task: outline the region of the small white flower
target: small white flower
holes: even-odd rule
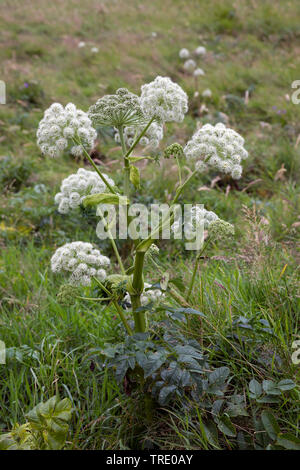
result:
[[[154,117],[159,120],[167,122],[170,121],[180,122],[184,119],[184,115],[188,110],[188,99],[187,95],[178,84],[174,83],[169,77],[162,77],[158,76],[155,80],[141,87],[141,95],[140,102],[144,115],[148,118]]]
[[[92,47],[91,50],[92,53],[98,53],[99,52],[99,48],[95,47]]]
[[[212,91],[208,88],[206,89],[202,92],[202,97],[208,98],[212,97]]]
[[[189,50],[185,48],[182,48],[179,53],[179,57],[182,59],[186,59],[189,58],[190,54]]]
[[[201,76],[205,75],[205,71],[204,73],[203,69],[199,68],[197,68],[193,73],[195,77]]]
[[[81,167],[76,173],[69,176],[63,180],[60,188],[60,192],[56,194],[54,199],[57,204],[59,204],[58,209],[60,213],[66,214],[72,209],[78,208],[86,196],[93,194],[102,193],[106,191],[106,187],[102,180],[96,172],[87,170]],[[114,185],[114,181],[105,174],[103,175],[112,187]]]
[[[84,41],[80,41],[78,44],[78,48],[82,48],[85,47],[86,43]]]
[[[201,56],[206,54],[206,48],[204,46],[200,46],[196,48],[195,53],[196,55]]]
[[[163,138],[163,126],[160,124],[154,121],[147,130],[145,135],[140,139],[139,144],[142,146],[148,146],[152,149],[156,149],[159,145],[160,142]],[[135,138],[143,131],[144,125],[139,125],[135,126],[129,126],[124,128],[124,139],[127,145],[130,146],[133,144]],[[119,131],[116,129],[115,137],[115,141],[119,143],[120,139]]]
[[[40,121],[37,133],[37,143],[43,154],[53,157],[57,157],[61,155],[66,148],[70,145],[72,154],[78,156],[83,154],[83,148],[79,145],[74,145],[73,139],[78,138],[84,147],[89,149],[93,147],[97,135],[96,131],[92,126],[91,120],[88,117],[82,110],[78,110],[75,105],[71,103],[67,104],[65,108],[60,103],[54,103],[45,111],[43,119]]]
[[[187,159],[195,162],[196,168],[203,170],[209,168],[213,168],[225,173],[230,173],[234,179],[240,179],[242,172],[240,161],[248,157],[248,153],[244,148],[244,139],[236,132],[230,128],[226,128],[224,124],[218,123],[215,127],[207,123],[195,133],[184,149]]]
[[[187,60],[186,60],[183,66],[183,68],[187,71],[192,72],[196,67],[196,63],[193,59],[189,59]]]
[[[53,272],[66,272],[70,274],[69,283],[73,285],[78,285],[87,286],[91,285],[91,278],[95,277],[102,281],[106,279],[106,271],[102,268],[110,265],[110,259],[102,255],[98,249],[94,249],[92,243],[78,242],[71,242],[73,243],[68,243],[57,249],[51,260],[51,268]],[[90,256],[92,252],[94,256]]]

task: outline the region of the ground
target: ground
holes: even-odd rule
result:
[[[0,37],[0,79],[6,82],[7,105],[0,105],[0,182],[3,193],[0,205],[0,337],[13,356],[8,367],[0,365],[1,386],[0,430],[7,431],[17,422],[25,422],[24,414],[40,401],[57,393],[72,400],[74,410],[67,448],[84,449],[127,449],[152,445],[165,449],[236,448],[243,445],[236,436],[242,432],[249,437],[252,447],[265,445],[256,441],[257,423],[253,417],[269,410],[274,414],[282,432],[297,435],[299,424],[299,366],[292,363],[293,342],[299,338],[299,273],[297,245],[299,225],[299,198],[300,106],[292,102],[292,82],[300,79],[300,4],[296,1],[202,1],[167,0],[160,2],[75,0],[27,1],[1,2]],[[205,314],[206,321],[194,321],[190,333],[210,356],[215,367],[229,366],[231,376],[231,391],[247,398],[247,416],[239,416],[234,420],[235,434],[213,439],[199,417],[207,418],[202,404],[193,402],[190,410],[174,404],[170,409],[157,412],[151,426],[139,427],[133,411],[135,397],[128,396],[107,372],[97,368],[88,358],[88,351],[110,341],[115,342],[121,333],[116,318],[109,309],[81,302],[71,307],[61,307],[56,298],[60,282],[50,271],[49,261],[55,248],[66,242],[79,239],[98,243],[94,228],[98,220],[90,214],[63,216],[57,213],[53,198],[63,178],[83,165],[69,156],[55,160],[44,159],[36,145],[36,129],[45,109],[54,101],[66,104],[70,101],[85,110],[101,96],[124,86],[138,94],[141,86],[158,76],[169,76],[183,87],[189,95],[190,109],[184,123],[168,125],[164,143],[186,142],[199,124],[221,120],[242,134],[249,152],[241,180],[234,182],[231,178],[198,176],[180,202],[198,202],[236,226],[235,238],[209,248],[202,261],[190,302],[191,306]],[[162,160],[159,166],[143,165],[142,188],[148,192],[148,202],[169,201],[176,181],[176,167],[171,160]],[[163,242],[159,263],[172,275],[187,284],[191,278],[194,259],[183,250],[181,245]],[[281,394],[277,402],[258,402],[249,396],[249,383],[254,378],[258,381],[292,379],[298,387]],[[109,175],[120,179],[119,167],[120,149],[108,133],[102,131],[93,156]],[[197,81],[184,71],[178,52],[183,46],[193,51],[199,44],[207,47],[207,54],[197,61],[206,74]],[[149,282],[158,282],[157,271],[149,269]],[[212,91],[211,99],[200,96],[207,87]]]

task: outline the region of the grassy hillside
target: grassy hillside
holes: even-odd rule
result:
[[[292,103],[292,81],[300,79],[300,4],[296,0],[250,1],[192,0],[138,1],[105,0],[1,1],[0,25],[0,79],[6,81],[7,105],[0,105],[0,185],[2,194],[0,205],[0,338],[11,351],[8,366],[0,365],[0,431],[9,429],[17,422],[25,422],[24,414],[39,402],[57,393],[72,400],[74,409],[67,449],[108,449],[159,448],[163,449],[266,448],[266,433],[258,419],[263,411],[273,411],[282,433],[297,435],[299,427],[299,366],[292,363],[292,343],[299,338],[299,254],[296,243],[299,238],[300,106]],[[183,123],[167,125],[164,142],[168,145],[176,140],[183,145],[201,123],[222,121],[240,133],[245,139],[249,157],[245,163],[242,177],[238,182],[218,174],[197,177],[180,201],[200,203],[235,225],[236,233],[234,239],[210,248],[201,263],[189,305],[205,314],[205,320],[195,320],[187,327],[189,335],[199,342],[215,367],[228,366],[230,370],[230,395],[242,396],[246,413],[231,414],[235,432],[216,435],[209,426],[211,418],[204,405],[191,399],[184,406],[174,403],[166,410],[156,410],[152,424],[141,425],[134,395],[128,395],[87,352],[123,336],[118,320],[109,308],[80,301],[70,308],[61,306],[57,300],[59,281],[51,272],[48,261],[57,247],[74,239],[99,243],[95,233],[96,217],[89,212],[65,216],[58,213],[53,198],[59,189],[62,179],[87,162],[76,161],[69,156],[55,160],[43,158],[36,144],[36,129],[45,109],[55,100],[65,105],[70,101],[85,110],[101,96],[124,86],[139,95],[141,85],[158,76],[169,76],[189,94],[189,111]],[[176,181],[176,167],[171,160],[161,160],[158,165],[142,165],[142,187],[148,191],[147,202],[168,202]],[[183,284],[188,284],[192,274],[194,259],[181,245],[162,242],[159,263],[174,279],[180,276]],[[119,181],[120,149],[109,133],[102,130],[92,156],[105,172]],[[207,54],[196,61],[206,74],[197,81],[185,71],[177,53],[184,47],[193,50],[200,45],[206,46]],[[296,386],[279,393],[262,392],[266,400],[249,395],[249,381],[293,380]],[[157,268],[149,266],[147,282],[159,282]],[[209,87],[212,92],[211,98],[202,98],[202,92]],[[113,257],[109,244],[101,248]],[[124,255],[128,247],[124,244],[119,247]],[[137,195],[139,202],[146,202],[142,195]]]

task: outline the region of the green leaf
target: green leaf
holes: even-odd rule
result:
[[[254,379],[252,379],[249,384],[250,396],[252,398],[258,398],[262,393],[262,388],[259,382]]]
[[[164,387],[160,390],[160,391],[158,399],[159,402],[162,406],[167,404],[173,393],[177,388],[177,386],[175,385],[169,385]]]
[[[224,434],[229,437],[235,437],[236,435],[236,431],[234,426],[230,420],[229,417],[225,416],[219,418],[217,424],[218,427],[220,431]]]
[[[300,439],[290,433],[280,433],[277,438],[276,445],[283,447],[288,450],[300,450]]]
[[[293,380],[289,379],[283,379],[285,380],[281,380],[277,385],[277,386],[281,391],[285,391],[294,389],[296,386],[295,382]]]
[[[135,156],[137,157],[132,156],[127,158],[130,161],[128,162],[134,163],[144,159],[154,160],[153,157],[147,156]]]
[[[269,437],[273,440],[275,440],[277,436],[280,432],[280,428],[274,416],[270,411],[264,410],[261,415],[261,419],[264,427]]]
[[[138,168],[133,165],[130,165],[130,180],[134,186],[138,189],[140,188],[140,173]]]
[[[270,395],[281,395],[281,391],[278,388],[276,383],[271,380],[263,380],[263,384],[262,385],[265,392]]]
[[[129,204],[129,202],[128,197],[120,195],[109,193],[96,193],[98,194],[93,194],[85,197],[82,203],[84,207],[93,206],[101,204],[125,205]]]

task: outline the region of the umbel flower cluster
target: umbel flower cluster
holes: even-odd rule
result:
[[[181,237],[182,230],[184,227],[185,235],[190,238],[192,234],[194,234],[196,229],[201,227],[207,230],[211,223],[219,219],[219,218],[215,213],[211,211],[207,211],[207,210],[198,206],[193,206],[191,209],[188,217],[186,216],[183,222],[180,217],[176,219],[172,226],[172,230],[175,236],[180,235]]]
[[[188,99],[187,95],[178,84],[174,83],[169,77],[164,77],[158,76],[155,80],[148,84],[142,85],[141,90],[141,96],[140,100],[142,109],[146,118],[154,118],[159,121],[167,122],[171,121],[180,122],[184,119],[184,116],[188,109]]]
[[[144,289],[142,294],[141,295],[141,305],[144,306],[150,303],[150,302],[154,303],[160,301],[158,300],[162,300],[165,296],[160,289],[151,289],[151,284],[145,282],[144,285]],[[128,292],[123,299],[126,304],[130,304],[130,296]]]
[[[55,201],[58,205],[58,211],[63,214],[67,213],[72,209],[78,208],[86,196],[93,194],[102,193],[106,192],[106,187],[104,183],[96,172],[87,170],[81,167],[76,174],[72,174],[62,181],[60,192],[55,195]],[[104,176],[111,186],[114,186],[114,181],[105,174]]]
[[[205,75],[205,73],[202,68],[197,68],[197,64],[195,60],[191,58],[191,54],[189,50],[185,48],[182,48],[179,52],[179,58],[185,60],[183,67],[187,72],[192,73],[195,77],[199,77],[200,76]],[[195,49],[194,54],[196,56],[204,56],[206,53],[206,49],[204,46],[200,46]]]
[[[189,239],[195,234],[195,230],[202,228],[208,231],[209,236],[214,239],[220,239],[232,236],[234,235],[234,229],[233,225],[219,218],[213,211],[209,211],[204,208],[197,206],[193,206],[190,211],[189,217],[186,217],[184,221],[180,219],[175,220],[172,226],[172,230],[174,234],[174,236],[179,235],[181,236],[182,230],[184,228],[185,234]]]
[[[78,241],[76,242],[68,243],[57,249],[51,260],[51,268],[54,273],[63,272],[70,273],[69,283],[74,286],[91,286],[91,279],[94,277],[102,281],[106,279],[106,272],[104,268],[109,266],[110,262],[109,258],[101,254],[99,250],[94,248],[91,243]]]
[[[64,107],[59,103],[54,103],[45,111],[43,119],[40,121],[37,133],[37,143],[43,154],[52,157],[57,157],[61,155],[65,149],[71,146],[71,153],[75,156],[81,156],[83,153],[82,144],[88,149],[93,147],[97,135],[96,131],[92,126],[92,122],[84,111],[78,110],[74,104],[70,103]],[[80,138],[82,145],[77,145],[74,141]]]
[[[144,136],[140,139],[139,144],[143,146],[148,146],[152,149],[156,149],[159,145],[160,142],[163,138],[163,126],[155,121],[151,123]],[[130,147],[133,143],[136,137],[143,131],[144,125],[141,124],[136,126],[129,126],[124,128],[124,139],[126,144]],[[116,128],[115,138],[116,142],[120,143],[120,135],[118,130]]]
[[[210,124],[206,124],[195,133],[184,149],[185,154],[188,160],[195,162],[196,168],[200,171],[204,171],[211,168],[216,169],[226,174],[231,174],[232,178],[237,179],[241,178],[242,170],[241,161],[249,156],[244,147],[244,139],[236,132],[230,128],[226,128],[224,124],[219,123],[214,126]]]
[[[121,126],[129,126],[141,122],[143,119],[143,114],[141,109],[139,97],[136,95],[130,92],[125,88],[121,88],[116,91],[116,94],[111,95],[107,95],[99,99],[94,105],[89,108],[88,114],[95,125],[110,126],[117,128]]]

